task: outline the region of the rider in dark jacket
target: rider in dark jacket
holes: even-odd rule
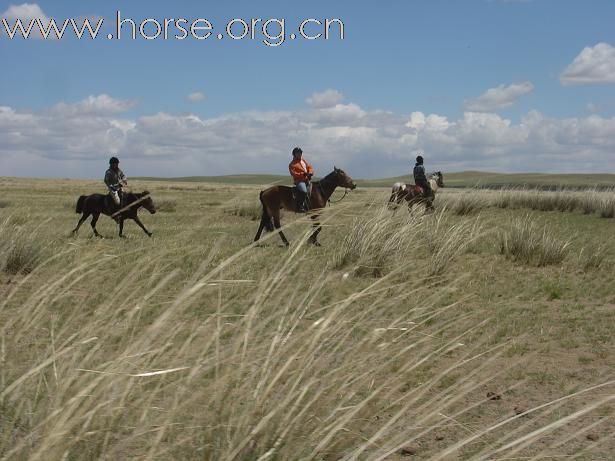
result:
[[[416,163],[413,172],[415,184],[423,189],[423,193],[424,197],[430,197],[432,194],[432,190],[429,182],[427,179],[423,163],[424,161],[423,157],[420,155],[416,157]]]
[[[127,180],[123,172],[119,167],[119,161],[117,157],[114,156],[110,158],[109,163],[110,167],[105,174],[104,181],[114,202],[118,207],[122,207],[121,194],[121,189],[123,185],[127,185]]]

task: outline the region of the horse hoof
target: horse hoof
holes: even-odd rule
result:
[[[153,233],[149,232],[146,234],[150,237],[152,237]]]

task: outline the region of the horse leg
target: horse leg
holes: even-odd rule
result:
[[[147,230],[138,217],[139,216],[135,216],[133,219],[142,229],[150,238],[152,235],[152,233]]]
[[[80,227],[90,215],[90,213],[86,213],[84,212],[79,220],[79,221],[76,227],[72,232],[72,234],[76,234],[78,231]]]
[[[313,223],[313,228],[315,228],[314,232],[312,234],[309,239],[309,243],[313,244],[315,246],[321,246],[321,245],[317,240],[318,234],[320,233],[321,229],[320,223],[317,221]],[[315,221],[319,216],[320,215],[312,215],[310,218]]]
[[[124,222],[124,218],[120,216],[117,217],[117,222],[119,226],[119,236],[120,238],[124,238],[123,231]]]
[[[265,218],[266,217],[262,216],[258,230],[254,239],[254,242],[258,241],[260,239],[262,232],[265,227]]]
[[[397,194],[396,192],[392,192],[387,204],[387,208],[390,209],[395,208],[395,204],[397,203]]]
[[[274,227],[279,230],[279,234],[283,242],[286,246],[289,246],[289,242],[282,231],[279,229],[281,228],[279,211],[276,213],[274,213],[273,219],[274,223]]]
[[[98,219],[100,215],[100,213],[93,213],[93,217],[91,222],[91,226],[94,232],[94,235],[98,237],[102,237],[98,232],[95,227]]]

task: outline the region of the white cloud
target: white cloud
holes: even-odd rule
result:
[[[38,4],[24,3],[19,5],[10,5],[4,13],[0,14],[0,18],[6,22],[6,27],[4,23],[0,22],[0,36],[4,35],[8,37],[7,29],[14,35],[14,39],[22,39],[25,32],[27,38],[42,39],[44,38],[41,28],[48,40],[57,40],[59,32],[61,37],[71,36],[74,31],[84,28],[84,21],[88,20],[92,29],[96,31],[98,23],[104,21],[104,18],[98,15],[83,15],[74,17],[74,23],[71,28],[69,19],[64,19],[58,23],[53,19],[49,18]],[[18,26],[17,21],[21,21],[21,28]],[[55,27],[49,22],[54,21]],[[89,35],[86,31],[85,36]]]
[[[23,21],[29,21],[38,18],[45,22],[49,22],[49,19],[42,10],[38,4],[33,4],[26,3],[19,5],[10,5],[6,11],[0,15],[0,17],[4,18],[8,20],[13,21],[20,19]]]
[[[337,104],[336,106],[315,110],[304,115],[306,120],[320,127],[325,126],[352,126],[361,123],[362,119],[366,116],[366,112],[357,105],[355,104]]]
[[[600,112],[600,107],[597,105],[593,103],[587,103],[585,107],[586,112],[593,113],[591,114]]]
[[[294,111],[252,111],[207,118],[161,112],[138,117],[128,117],[122,112],[132,103],[101,94],[73,104],[59,104],[48,110],[26,111],[4,106],[0,108],[0,171],[5,175],[99,177],[110,152],[118,153],[129,175],[175,176],[244,173],[286,173],[291,149],[298,144],[320,174],[326,174],[335,164],[357,177],[378,177],[408,173],[416,151],[424,152],[428,169],[452,170],[475,169],[502,171],[611,171],[615,169],[615,119],[594,115],[564,119],[551,118],[532,110],[517,123],[493,113],[467,112],[457,119],[415,111],[409,114],[397,114],[384,111],[366,110],[355,104],[339,104],[323,109],[305,109]]]
[[[317,109],[324,109],[333,107],[339,104],[343,101],[344,97],[339,91],[332,89],[328,89],[322,92],[316,92],[306,99],[307,104],[311,107]]]
[[[186,98],[189,102],[199,102],[204,100],[205,98],[205,94],[201,92],[197,91],[197,92],[190,93]]]
[[[495,112],[500,109],[506,108],[512,106],[520,97],[533,91],[534,85],[528,81],[519,83],[515,83],[507,86],[503,85],[489,89],[477,98],[464,101],[464,110],[471,112]]]
[[[418,130],[433,131],[443,131],[449,128],[450,124],[447,118],[439,115],[433,114],[426,116],[421,112],[413,112],[410,117],[409,121],[404,126]]]
[[[87,115],[98,116],[112,115],[128,111],[136,105],[136,101],[128,100],[121,100],[113,98],[106,94],[102,94],[97,96],[89,96],[85,99],[79,102],[73,104],[69,104],[62,102],[55,105],[51,110],[58,115],[66,117],[71,117]]]
[[[599,43],[593,47],[586,47],[581,52],[560,76],[560,81],[564,85],[603,84],[611,84],[615,83],[615,47],[605,43]]]
[[[49,24],[50,19],[42,10],[38,4],[23,3],[19,5],[10,5],[6,11],[0,15],[0,17],[6,20],[10,28],[12,29],[16,20],[21,20],[24,29],[27,29],[29,22],[34,20],[39,19],[45,27]],[[42,39],[42,35],[37,25],[33,24],[30,36],[32,38]],[[6,35],[7,33],[3,24],[0,28],[0,34]],[[21,37],[20,33],[17,31],[17,36]]]

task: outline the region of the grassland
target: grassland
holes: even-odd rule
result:
[[[251,242],[257,227],[259,186],[242,179],[240,184],[188,181],[135,181],[134,191],[149,190],[160,211],[155,216],[142,212],[141,218],[154,235],[150,240],[133,222],[125,224],[126,239],[118,239],[115,222],[102,216],[97,227],[105,239],[94,239],[86,223],[76,238],[69,235],[78,218],[73,209],[78,195],[101,191],[98,182],[1,179],[0,247],[0,459],[198,459],[219,460],[484,459],[614,459],[615,339],[614,221],[597,209],[532,207],[532,202],[553,203],[551,192],[533,192],[529,198],[515,190],[505,197],[499,191],[445,190],[438,196],[435,213],[386,209],[387,189],[360,188],[324,211],[320,249],[306,245],[309,227],[306,217],[282,216],[292,248],[284,249],[275,233],[256,245]],[[613,193],[593,191],[581,194],[607,204]]]
[[[566,188],[570,189],[601,188],[612,188],[615,184],[615,174],[559,174],[525,173],[513,174],[476,171],[466,171],[464,172],[444,172],[445,184],[450,188],[505,188],[520,187],[546,189]],[[288,177],[281,175],[268,175],[247,174],[243,175],[213,176],[201,176],[161,179],[170,182],[192,182],[226,184],[244,184],[253,185],[276,184],[288,184]],[[389,188],[392,183],[399,182],[408,182],[408,175],[395,177],[375,179],[358,179],[357,184],[361,187]],[[144,180],[162,180],[159,178],[138,178]]]

